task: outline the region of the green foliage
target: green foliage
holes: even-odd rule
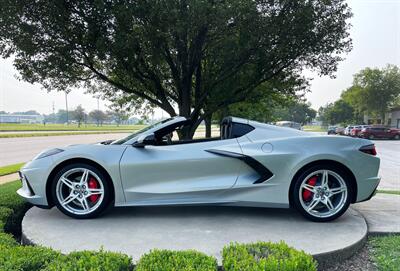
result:
[[[141,258],[135,270],[136,271],[177,271],[175,270],[184,271],[193,271],[197,270],[206,271],[217,271],[217,262],[215,258],[211,257],[199,252],[193,251],[180,251],[158,250],[154,250],[149,253],[141,257]]]
[[[133,269],[131,258],[123,254],[110,252],[106,252],[102,250],[98,252],[90,251],[85,251],[73,252],[65,256],[59,257],[44,269],[46,271],[68,271],[72,270],[87,271],[128,271]]]
[[[353,122],[357,122],[354,119],[354,110],[352,106],[343,100],[339,98],[336,102],[329,104],[325,107],[323,111],[324,117],[323,117],[326,124],[334,125],[337,124],[341,124],[345,125],[350,124]]]
[[[21,186],[20,180],[14,182],[8,183],[1,185],[0,194],[0,208],[8,208],[8,210],[3,210],[3,212],[6,212],[8,217],[4,222],[4,230],[13,234],[19,236],[21,232],[21,222],[25,213],[31,206],[23,200],[16,192]],[[13,211],[11,214],[9,210]]]
[[[380,117],[384,124],[385,114],[392,106],[397,106],[397,104],[393,104],[400,98],[400,68],[394,65],[387,65],[384,69],[372,68],[367,68],[362,70],[354,76],[354,82],[352,84],[360,88],[359,93],[357,96],[359,106]]]
[[[0,176],[1,176],[17,172],[24,164],[25,163],[17,163],[19,164],[14,164],[1,167],[0,168]]]
[[[12,235],[5,233],[0,232],[0,252],[2,248],[3,249],[11,247],[14,247],[18,245],[18,244],[15,239],[14,239]]]
[[[0,232],[4,231],[4,228],[7,222],[9,217],[13,214],[13,210],[10,210],[12,209],[6,207],[0,206]]]
[[[59,257],[60,257],[60,253],[56,252],[51,249],[35,246],[12,246],[10,247],[0,247],[0,270],[8,270],[31,271],[37,271],[41,270],[46,267],[49,263]]]
[[[374,237],[370,238],[370,244],[372,248],[373,259],[377,264],[378,270],[383,271],[398,271],[400,264],[400,235],[392,235],[394,236]]]
[[[262,242],[250,244],[243,244],[233,243],[223,248],[223,267],[225,271],[262,271],[266,270],[271,271],[317,271],[316,263],[313,259],[312,256],[307,254],[302,251],[298,251],[288,246],[283,242],[278,243]]]

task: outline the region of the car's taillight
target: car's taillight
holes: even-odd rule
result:
[[[373,156],[377,155],[376,149],[374,144],[372,144],[370,145],[363,146],[359,149],[362,153],[363,152],[367,154],[373,155]]]

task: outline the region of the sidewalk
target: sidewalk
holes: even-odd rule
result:
[[[371,200],[364,202],[351,205],[353,209],[355,209],[361,213],[367,221],[369,234],[376,235],[388,234],[395,233],[400,233],[400,195],[394,195],[388,194],[378,193]]]
[[[1,176],[0,177],[0,185],[6,183],[20,179],[19,178],[19,177],[18,173],[14,173],[12,174]]]

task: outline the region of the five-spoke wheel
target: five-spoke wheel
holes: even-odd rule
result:
[[[110,193],[109,184],[106,178],[102,172],[96,168],[85,164],[73,164],[65,167],[56,175],[52,184],[52,195],[56,205],[63,213],[76,218],[90,218],[98,215],[105,210],[110,200]]]
[[[314,221],[320,222],[333,220],[343,214],[347,209],[350,203],[351,188],[348,174],[342,170],[328,165],[323,165],[310,168],[301,174],[295,181],[295,188],[293,192],[293,202],[296,208],[306,217]]]

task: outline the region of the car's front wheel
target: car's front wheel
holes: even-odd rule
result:
[[[326,165],[317,165],[301,173],[295,181],[292,197],[295,208],[304,216],[312,221],[321,222],[331,221],[341,216],[348,208],[350,204],[352,192],[348,174],[344,171],[334,166]]]
[[[87,164],[76,163],[76,164],[67,165],[56,174],[51,187],[52,197],[58,209],[66,215],[76,218],[92,218],[97,216],[106,210],[111,201],[111,195],[110,184],[106,176],[99,170],[97,168]]]

